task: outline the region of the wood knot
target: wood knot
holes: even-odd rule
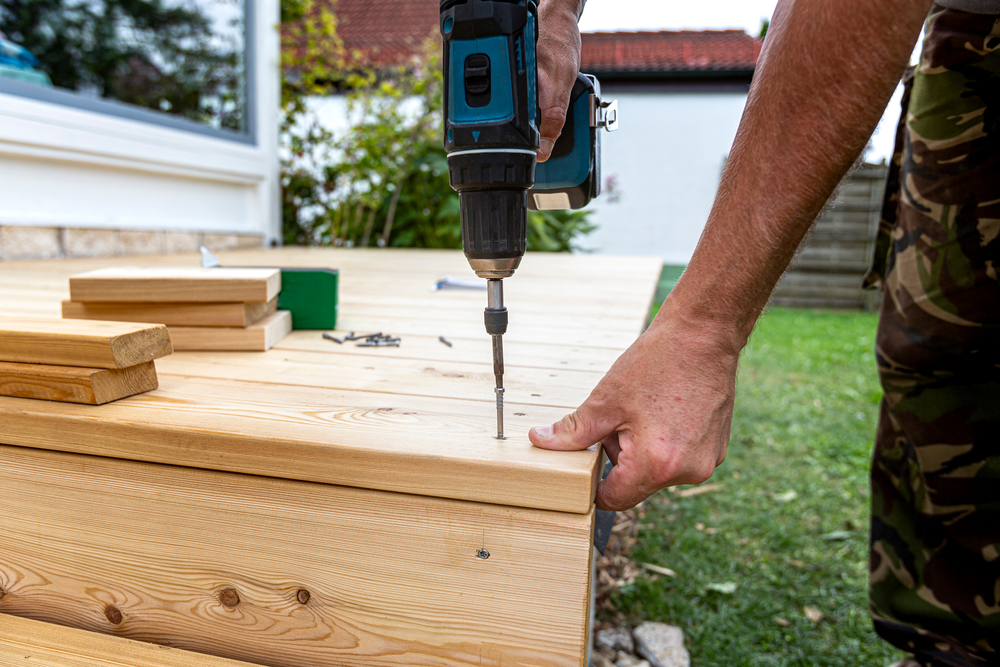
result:
[[[219,601],[227,608],[236,608],[240,603],[240,597],[238,593],[234,588],[228,587],[219,592]]]
[[[109,622],[114,625],[118,625],[122,622],[123,618],[121,611],[115,605],[109,605],[105,607],[104,613]]]
[[[309,591],[304,589],[300,589],[297,593],[296,597],[299,603],[305,605],[310,601],[311,595]]]
[[[0,587],[0,601],[1,599],[2,601],[6,594],[5,589],[4,591],[3,587]]]

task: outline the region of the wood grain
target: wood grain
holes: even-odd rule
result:
[[[5,528],[0,547],[1,612],[278,667],[405,665],[583,667],[586,652],[593,513],[578,515],[510,508],[5,447],[0,447],[0,520]],[[490,552],[486,560],[476,555],[481,548]],[[307,602],[300,602],[299,591],[308,591]],[[112,605],[120,615],[106,613]]]
[[[250,664],[184,650],[111,636],[8,615],[0,614],[0,667],[24,667],[28,665],[40,667],[252,667]]]
[[[6,396],[95,405],[99,405],[156,389],[158,385],[155,363],[151,361],[122,369],[100,369],[0,362],[0,395]]]
[[[556,421],[583,398],[643,328],[662,263],[658,259],[528,253],[514,277],[504,283],[512,323],[505,339],[508,390],[506,404],[508,441],[496,442],[491,378],[482,375],[491,362],[491,343],[482,326],[483,292],[429,291],[432,284],[443,276],[472,277],[466,258],[458,251],[284,248],[275,250],[221,253],[221,261],[229,265],[332,267],[341,269],[340,333],[382,331],[404,336],[401,348],[361,348],[324,341],[317,332],[295,331],[268,352],[251,355],[182,352],[159,363],[160,390],[102,406],[99,422],[90,408],[0,398],[8,436],[23,445],[442,497],[582,513],[590,511],[598,462],[595,451],[565,453],[534,450],[525,436],[529,427]],[[0,263],[0,310],[60,309],[70,275],[135,260],[103,258]],[[198,262],[197,254],[143,257],[144,264],[167,267]],[[455,344],[449,348],[437,340],[441,334]]]
[[[108,302],[77,302],[64,300],[61,305],[63,318],[155,323],[173,326],[206,327],[246,327],[277,311],[277,298],[270,301],[234,303],[156,303]]]
[[[175,350],[221,351],[266,351],[282,340],[292,330],[292,317],[290,311],[278,311],[245,328],[197,327],[167,327]]]
[[[598,447],[572,453],[535,449],[526,437],[529,427],[561,419],[566,409],[541,407],[512,399],[507,402],[507,440],[496,441],[495,412],[489,402],[447,399],[167,375],[159,373],[159,390],[101,406],[98,414],[92,407],[0,397],[0,412],[4,419],[3,443],[118,458],[156,462],[431,496],[586,514],[592,507],[599,461]]]
[[[69,277],[70,300],[80,302],[213,302],[238,302],[269,301],[277,296],[281,288],[280,271],[276,269],[256,268],[220,268],[210,269],[179,267],[146,267],[138,268],[105,268]]]
[[[494,404],[495,398],[490,389],[494,382],[493,367],[488,357],[474,362],[460,362],[414,360],[385,356],[383,360],[363,356],[282,350],[281,354],[263,355],[253,352],[208,352],[186,355],[175,355],[158,363],[159,373],[190,377],[229,379],[266,384],[277,383],[344,390],[373,391],[391,394],[445,398]],[[602,375],[593,372],[558,369],[516,368],[508,365],[505,380],[507,402],[533,402],[539,405],[572,410],[585,400]]]
[[[43,318],[0,317],[0,361],[114,369],[137,365],[171,354],[172,349],[166,327],[160,325]]]

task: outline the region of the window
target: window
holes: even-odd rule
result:
[[[252,143],[253,121],[251,98],[252,38],[252,0],[0,0],[0,91]]]

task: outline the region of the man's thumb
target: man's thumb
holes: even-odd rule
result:
[[[585,403],[576,411],[567,415],[553,425],[532,428],[529,433],[529,438],[533,445],[540,448],[554,450],[580,450],[585,449],[600,441],[615,430],[615,425],[608,424]]]

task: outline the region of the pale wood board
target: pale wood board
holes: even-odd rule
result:
[[[5,530],[0,546],[0,611],[277,667],[402,665],[443,667],[463,665],[583,666],[586,656],[593,515],[528,510],[30,450],[0,446],[0,516]],[[121,614],[121,623],[112,624],[104,611],[112,604]],[[305,605],[297,599],[302,590],[310,594]],[[481,548],[489,551],[487,560],[476,556]]]
[[[129,367],[171,354],[172,350],[166,327],[161,325],[62,319],[0,316],[0,361],[113,369]]]
[[[392,394],[493,402],[493,397],[478,390],[493,380],[493,367],[489,357],[472,362],[456,362],[386,357],[391,363],[367,356],[284,350],[281,355],[263,355],[253,352],[208,352],[174,356],[157,363],[161,374],[279,384],[288,382],[296,386],[378,392]],[[585,400],[592,389],[593,372],[585,371],[523,367],[510,373],[505,385],[506,402],[534,403],[540,406],[573,409]]]
[[[207,269],[192,267],[146,267],[105,268],[70,277],[70,297],[71,301],[96,302],[234,302],[269,301],[277,296],[281,288],[280,270],[276,269],[258,268],[221,268]]]
[[[246,327],[277,311],[277,297],[270,301],[226,303],[151,303],[115,302],[77,302],[64,300],[61,305],[63,318],[157,323],[172,326],[211,327]]]
[[[277,311],[255,323],[243,328],[201,327],[168,327],[172,344],[176,350],[206,351],[267,351],[292,331],[292,317],[290,311]]]
[[[28,665],[35,667],[253,667],[250,663],[235,661],[204,654],[71,628],[35,620],[0,614],[0,667],[24,667]]]
[[[496,442],[492,382],[485,372],[491,362],[491,343],[482,326],[483,292],[429,291],[442,276],[473,277],[462,252],[448,251],[285,248],[273,251],[243,251],[219,254],[224,265],[340,267],[341,304],[338,333],[383,331],[404,337],[400,348],[361,348],[324,341],[318,332],[295,331],[268,352],[250,355],[181,352],[159,363],[161,389],[95,409],[0,398],[14,444],[435,496],[582,513],[589,512],[600,460],[595,450],[571,453],[543,452],[529,446],[527,428],[557,420],[582,400],[619,355],[643,329],[662,263],[655,259],[529,253],[504,289],[512,323],[505,341],[508,440]],[[57,317],[69,275],[108,266],[135,263],[135,258],[0,263],[0,312],[48,307]],[[143,257],[148,266],[198,265],[197,254]],[[441,334],[454,344],[449,348],[437,340]]]
[[[491,402],[339,390],[292,385],[197,378],[159,373],[159,390],[96,407],[0,397],[5,444],[172,464],[514,506],[582,513],[590,511],[597,480],[599,455],[596,447],[578,452],[556,452],[534,448],[526,437],[529,427],[558,420],[567,410],[507,401],[507,440],[496,441],[495,414]]]
[[[5,396],[94,405],[99,405],[156,389],[158,385],[155,363],[151,361],[121,369],[101,369],[4,362],[0,362],[0,395]]]

